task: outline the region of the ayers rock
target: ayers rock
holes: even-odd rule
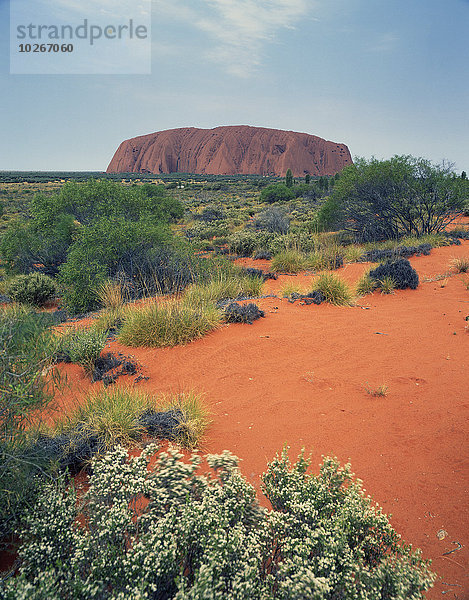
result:
[[[309,134],[250,126],[222,126],[213,129],[181,128],[162,131],[126,140],[120,144],[107,169],[108,173],[138,172],[143,173],[184,173],[228,175],[247,174],[284,176],[289,167],[295,177],[302,177],[308,173],[314,176],[332,175],[352,163],[351,155],[346,145],[333,142]]]

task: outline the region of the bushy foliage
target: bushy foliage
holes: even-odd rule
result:
[[[339,225],[354,233],[360,241],[369,241],[385,239],[396,239],[402,235],[420,235],[443,231],[448,224],[463,212],[467,190],[462,180],[453,176],[451,170],[445,165],[434,165],[425,159],[408,156],[396,156],[386,161],[360,159],[344,169],[329,199],[324,203],[319,212],[319,221],[332,226]]]
[[[26,275],[19,275],[13,278],[10,283],[8,289],[9,296],[12,300],[20,303],[29,304],[40,307],[44,305],[55,297],[57,290],[54,280],[46,275],[38,273],[33,273]]]
[[[391,278],[394,282],[396,289],[404,289],[408,288],[415,289],[419,286],[419,278],[417,272],[412,267],[409,261],[405,259],[399,259],[397,260],[385,262],[369,272],[369,277],[377,282],[377,286],[380,287],[382,281],[386,278]]]
[[[227,452],[205,457],[212,474],[198,474],[201,460],[197,454],[184,462],[182,454],[172,448],[157,455],[154,467],[149,471],[148,462],[158,449],[151,444],[139,456],[130,458],[122,447],[93,462],[89,488],[82,501],[78,503],[75,489],[49,484],[28,517],[22,532],[20,575],[3,583],[3,597],[7,600],[54,600],[80,598],[109,600],[165,598],[195,600],[236,598],[240,600],[362,598],[369,600],[421,600],[435,578],[419,552],[401,544],[387,518],[363,491],[360,482],[353,480],[349,464],[342,468],[335,459],[326,458],[318,476],[307,473],[308,463],[302,455],[292,467],[285,451],[272,462],[263,478],[263,488],[273,507],[272,511],[261,508],[256,500],[254,488],[243,478],[237,467],[237,458]],[[78,518],[80,513],[86,516],[86,524]]]
[[[268,232],[260,232],[245,230],[233,234],[228,237],[228,247],[231,252],[240,256],[245,257],[252,256],[255,251],[268,248],[271,241],[275,236]]]
[[[418,256],[423,255],[429,255],[431,251],[432,247],[430,244],[427,243],[416,246],[398,246],[394,248],[386,249],[375,248],[365,252],[360,256],[360,261],[365,262],[378,262],[395,259],[401,257],[407,258],[416,255]]]
[[[254,222],[254,224],[257,229],[264,230],[273,233],[285,234],[288,232],[290,225],[290,219],[284,211],[278,207],[271,207],[258,214]]]
[[[295,198],[295,194],[293,188],[286,185],[282,183],[277,183],[275,184],[271,184],[263,188],[261,192],[260,198],[261,202],[266,202],[271,204],[277,202],[284,202]]]
[[[11,226],[0,243],[0,253],[9,268],[25,272],[39,270],[52,275],[58,275],[63,288],[65,305],[73,312],[82,312],[98,306],[97,290],[106,280],[115,278],[120,274],[121,278],[138,289],[154,281],[154,272],[159,270],[160,264],[172,263],[166,259],[178,254],[173,248],[169,222],[184,215],[182,205],[176,200],[166,195],[164,187],[148,184],[137,186],[125,186],[107,181],[90,181],[84,184],[66,183],[57,194],[50,196],[35,196],[31,204],[31,214],[29,220],[21,220]]]
[[[253,303],[243,304],[239,304],[235,302],[232,302],[225,307],[224,314],[225,321],[229,323],[245,323],[252,324],[253,321],[265,316],[264,311],[260,310],[257,305]]]
[[[52,399],[52,391],[51,387],[55,380],[53,371],[49,371],[48,380],[43,376],[43,372],[51,368],[56,346],[55,339],[49,329],[52,320],[48,315],[38,314],[24,308],[17,308],[13,305],[0,313],[0,477],[0,546],[13,531],[25,510],[34,504],[37,490],[37,475],[39,471],[48,472],[44,457],[30,452],[27,447],[27,431],[34,423],[34,416],[37,410],[44,411]]]
[[[95,363],[104,347],[106,340],[106,333],[92,329],[78,328],[63,333],[60,338],[58,347],[57,358],[65,362],[71,362],[81,364],[88,372],[92,372]]]

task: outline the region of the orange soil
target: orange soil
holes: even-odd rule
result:
[[[212,412],[213,424],[208,429],[203,450],[213,452],[229,449],[242,459],[241,468],[248,480],[259,489],[259,478],[269,460],[287,443],[294,458],[303,446],[312,451],[313,466],[316,471],[322,455],[334,454],[343,462],[350,460],[355,473],[363,481],[368,493],[392,516],[392,524],[405,541],[423,549],[424,558],[431,558],[439,579],[427,598],[469,598],[468,442],[465,424],[469,407],[469,333],[465,330],[469,299],[462,274],[429,283],[424,280],[448,271],[451,257],[469,256],[469,243],[433,250],[430,256],[410,259],[420,276],[421,284],[417,290],[398,291],[391,295],[372,294],[361,299],[355,308],[293,304],[283,299],[267,298],[255,302],[266,311],[266,318],[249,325],[236,324],[223,327],[200,340],[183,347],[160,349],[130,349],[112,341],[109,349],[134,356],[150,379],[137,385],[153,393],[193,389],[206,393],[206,400]],[[79,402],[90,383],[80,369],[72,365],[64,368],[69,377],[70,389],[58,400],[61,412],[70,410],[72,401]],[[350,264],[337,272],[350,282],[355,282],[369,265]],[[312,276],[299,275],[266,282],[266,293],[274,293],[289,279],[309,283]],[[389,388],[387,397],[373,397],[365,388],[375,389],[383,383]],[[244,260],[244,264],[268,267],[268,262]],[[448,533],[441,541],[436,535],[441,529]],[[458,541],[463,549],[444,555],[457,548]]]

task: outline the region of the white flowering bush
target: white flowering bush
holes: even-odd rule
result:
[[[63,484],[47,485],[21,533],[20,566],[19,575],[3,584],[0,597],[10,600],[95,600],[202,600],[334,599],[355,600],[420,599],[435,579],[420,554],[401,544],[386,517],[363,492],[360,482],[353,481],[349,466],[341,467],[335,459],[326,458],[318,476],[307,474],[308,463],[302,455],[292,467],[285,451],[272,462],[263,478],[264,490],[273,507],[271,512],[259,506],[252,486],[245,481],[237,466],[238,459],[227,452],[206,457],[211,473],[203,474],[200,457],[193,454],[187,463],[174,447],[158,454],[156,445],[150,445],[139,456],[130,458],[121,446],[93,462],[89,490],[81,497],[72,487],[66,488]]]

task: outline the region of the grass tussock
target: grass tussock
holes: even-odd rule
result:
[[[98,298],[102,306],[106,309],[115,311],[121,308],[125,303],[122,285],[118,282],[109,280],[99,286],[97,293]]]
[[[207,426],[210,422],[209,416],[201,395],[191,391],[154,397],[144,392],[127,387],[116,386],[111,388],[103,388],[89,393],[84,402],[66,421],[56,425],[55,434],[71,434],[70,438],[72,445],[75,438],[90,439],[98,439],[100,451],[107,451],[119,444],[127,446],[138,443],[147,432],[142,417],[159,413],[177,414],[178,418],[171,435],[171,440],[186,448],[195,448],[199,443]]]
[[[372,293],[376,290],[377,286],[376,280],[372,279],[369,274],[371,270],[371,268],[366,271],[358,281],[356,285],[355,291],[357,296],[364,296]]]
[[[165,411],[178,411],[182,414],[183,418],[176,428],[175,434],[175,441],[180,445],[187,448],[195,448],[198,444],[211,420],[201,394],[191,391],[165,395],[160,398],[158,406],[158,410]]]
[[[320,291],[324,296],[327,303],[339,306],[351,306],[354,300],[352,292],[345,281],[333,273],[322,273],[316,281],[313,288],[313,291]]]
[[[463,257],[459,258],[455,258],[451,260],[451,266],[458,274],[465,273],[469,273],[469,257]]]
[[[396,283],[394,279],[390,276],[385,276],[379,281],[379,285],[382,294],[389,294],[394,293],[394,292],[396,288]]]
[[[202,337],[219,326],[222,320],[221,311],[211,304],[207,303],[176,299],[169,299],[163,302],[152,301],[140,307],[127,311],[118,338],[120,342],[126,345],[136,347],[165,347],[185,344]]]
[[[127,312],[123,307],[112,309],[106,309],[102,311],[92,325],[92,329],[97,332],[102,333],[106,333],[112,330],[116,330],[121,327]]]
[[[286,250],[275,255],[272,260],[271,266],[271,270],[277,273],[281,272],[286,273],[298,273],[306,270],[310,268],[310,264],[305,256],[297,250],[291,249],[290,250]]]
[[[210,303],[215,304],[222,300],[231,299],[235,299],[243,297],[252,298],[261,296],[264,282],[262,278],[246,275],[226,274],[222,272],[218,272],[216,276],[210,281],[202,284],[193,284],[188,287],[184,295],[184,303],[191,305],[196,305],[204,303]]]
[[[128,388],[117,386],[107,387],[89,393],[83,404],[79,406],[66,422],[58,426],[58,430],[62,433],[77,431],[84,437],[90,437],[97,436],[105,449],[109,449],[118,444],[128,445],[139,440],[144,432],[138,421],[138,416],[147,410],[155,407],[155,401],[151,396],[142,392]]]

